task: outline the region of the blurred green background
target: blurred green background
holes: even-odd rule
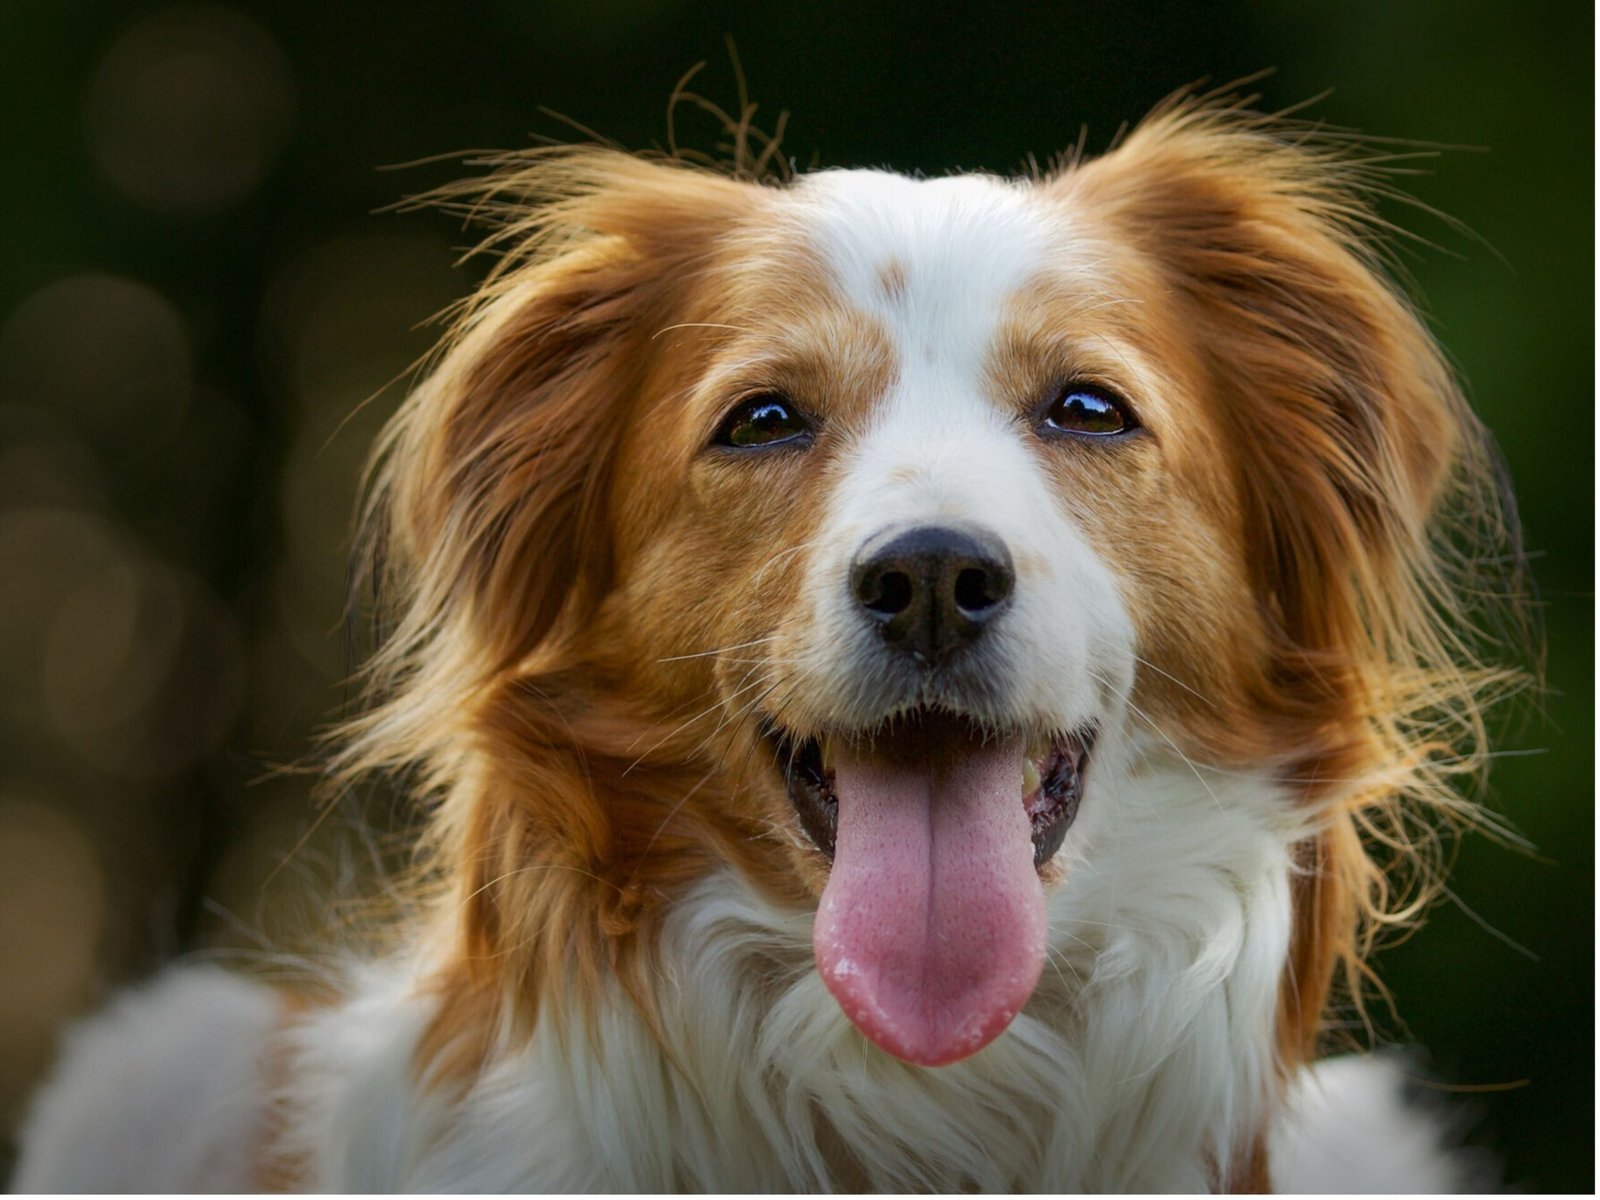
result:
[[[1330,93],[1309,114],[1363,132],[1457,145],[1404,184],[1420,200],[1473,231],[1403,207],[1387,214],[1438,247],[1408,252],[1425,306],[1510,462],[1544,603],[1549,693],[1509,724],[1490,799],[1540,850],[1527,856],[1475,838],[1460,853],[1452,903],[1382,963],[1399,1009],[1386,1034],[1426,1045],[1446,1078],[1472,1089],[1473,1140],[1502,1154],[1512,1183],[1538,1190],[1593,1190],[1593,7],[1577,3],[1267,2],[922,5],[640,0],[160,4],[0,0],[0,722],[0,1129],[12,1128],[66,1018],[177,951],[220,946],[259,963],[329,917],[326,895],[355,891],[386,844],[359,829],[403,827],[404,809],[384,796],[313,827],[307,778],[283,772],[341,701],[350,659],[340,628],[350,516],[359,467],[405,369],[437,332],[420,323],[473,285],[473,271],[451,265],[470,236],[439,214],[376,215],[373,210],[460,172],[450,163],[378,170],[451,150],[524,147],[535,134],[575,138],[543,105],[633,148],[664,143],[667,94],[687,67],[710,60],[695,88],[732,107],[737,93],[723,38],[733,36],[764,125],[790,110],[785,149],[799,164],[1011,169],[1071,145],[1084,125],[1093,151],[1177,86],[1277,69],[1258,86],[1271,109]],[[710,149],[715,130],[686,116],[679,137]]]

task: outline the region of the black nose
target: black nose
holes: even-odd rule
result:
[[[858,605],[887,642],[925,662],[937,664],[976,639],[1010,602],[1014,581],[1012,562],[1005,545],[993,534],[979,528],[929,525],[867,542],[851,567],[851,591]]]

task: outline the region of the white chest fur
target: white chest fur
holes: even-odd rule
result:
[[[1207,1190],[1234,1146],[1261,1129],[1270,1080],[1272,1017],[1289,934],[1287,801],[1257,780],[1206,778],[1176,764],[1131,776],[1083,832],[1065,883],[1053,896],[1051,962],[1031,1005],[1000,1040],[967,1061],[936,1070],[907,1066],[869,1045],[843,1016],[811,967],[809,916],[775,911],[729,873],[706,881],[679,906],[664,928],[657,986],[667,1045],[660,1043],[621,996],[595,1016],[595,1037],[573,1029],[564,1048],[552,1027],[496,1063],[464,1098],[417,1091],[409,1078],[411,1051],[425,1016],[404,973],[376,972],[355,999],[304,1028],[297,1100],[301,1144],[315,1163],[315,1187],[368,1190],[801,1190],[861,1186],[883,1189]]]

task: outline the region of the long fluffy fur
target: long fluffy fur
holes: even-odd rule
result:
[[[376,774],[398,775],[429,813],[410,918],[383,965],[352,968],[334,1001],[286,1017],[273,1043],[283,1086],[260,1135],[274,1181],[362,1190],[895,1189],[1194,1190],[1267,1187],[1302,1133],[1285,1098],[1318,1053],[1323,1016],[1342,994],[1360,1005],[1375,937],[1415,922],[1439,887],[1438,824],[1480,819],[1456,787],[1484,763],[1483,706],[1519,677],[1482,663],[1490,564],[1515,560],[1516,535],[1484,435],[1423,323],[1385,274],[1376,247],[1379,158],[1355,143],[1212,100],[1176,99],[1107,155],[1004,188],[1079,215],[1101,271],[1140,304],[1073,319],[1095,322],[1165,391],[1205,400],[1172,486],[1139,493],[1166,516],[1092,543],[1120,573],[1141,659],[1124,699],[1131,732],[1094,766],[1116,802],[1090,803],[1050,902],[1051,958],[1033,1002],[1002,1039],[973,1059],[931,1072],[871,1050],[832,1002],[812,966],[808,937],[820,866],[779,809],[750,797],[773,792],[746,692],[770,676],[774,710],[803,726],[811,711],[762,647],[706,641],[706,616],[682,599],[727,572],[717,629],[743,604],[758,627],[803,590],[804,530],[822,526],[823,499],[800,490],[775,554],[750,578],[667,524],[668,479],[694,454],[698,372],[756,322],[804,324],[817,267],[782,238],[791,188],[588,147],[530,152],[442,200],[492,222],[498,262],[384,437],[367,518],[367,547],[388,635],[362,675],[373,703],[339,733],[334,787]],[[880,349],[861,327],[827,328],[834,358],[870,364]],[[1416,1141],[1417,1179],[1438,1179],[1432,1134]],[[60,1143],[59,1120],[44,1108],[34,1145]],[[887,269],[877,283],[889,297],[906,282]]]

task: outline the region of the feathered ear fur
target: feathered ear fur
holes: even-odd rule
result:
[[[451,981],[440,1026],[490,1038],[500,997],[488,993],[495,978],[538,1001],[526,971],[543,956],[564,957],[569,939],[591,952],[603,938],[572,937],[580,922],[616,925],[619,888],[594,866],[612,859],[613,818],[595,800],[597,777],[629,744],[624,720],[558,693],[570,682],[574,644],[610,587],[610,462],[653,368],[652,334],[682,312],[682,298],[722,237],[763,194],[759,188],[668,162],[652,162],[604,149],[562,148],[512,157],[492,176],[430,198],[431,202],[498,225],[485,248],[502,256],[457,322],[429,374],[396,415],[380,448],[367,526],[380,612],[391,628],[363,674],[373,707],[344,727],[332,766],[336,784],[375,771],[404,772],[417,794],[434,801],[425,860],[454,891],[442,907],[458,925],[448,935],[478,967]],[[644,771],[632,783],[672,792]],[[523,951],[515,964],[500,958],[507,944]],[[449,1006],[479,1005],[470,1018]]]
[[[1284,989],[1282,1050],[1291,1061],[1310,1056],[1335,969],[1344,967],[1358,1006],[1370,938],[1380,927],[1411,920],[1430,897],[1432,826],[1423,834],[1402,809],[1411,800],[1446,814],[1470,813],[1450,779],[1481,764],[1483,693],[1509,676],[1479,667],[1463,595],[1482,587],[1451,547],[1452,522],[1474,525],[1473,545],[1515,545],[1515,530],[1503,523],[1491,450],[1429,332],[1387,277],[1376,248],[1383,227],[1372,208],[1383,178],[1355,141],[1316,134],[1307,127],[1190,98],[1166,105],[1108,156],[1067,173],[1063,182],[1094,204],[1157,269],[1189,338],[1236,465],[1249,571],[1269,646],[1253,689],[1256,710],[1235,728],[1269,739],[1240,753],[1281,755],[1284,773],[1323,814],[1321,832],[1303,849],[1296,945]]]
[[[375,769],[422,767],[436,789],[474,695],[497,676],[536,654],[557,655],[575,614],[587,614],[606,589],[608,463],[647,368],[649,335],[732,214],[753,204],[759,190],[681,167],[592,148],[561,148],[508,159],[499,174],[431,196],[430,201],[499,226],[483,249],[502,255],[444,343],[432,370],[389,425],[380,449],[366,526],[380,608],[391,629],[364,674],[378,705],[344,732],[350,741],[334,765],[339,776]]]

